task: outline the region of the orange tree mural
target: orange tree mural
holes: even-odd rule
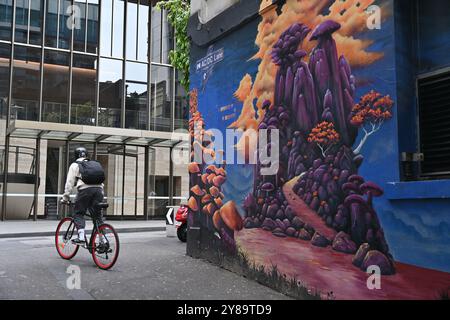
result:
[[[321,22],[312,32],[305,24],[295,23],[283,32],[271,51],[272,62],[278,66],[275,78],[274,102],[268,100],[263,103],[264,114],[258,129],[280,129],[280,171],[275,176],[261,176],[257,167],[255,171],[254,192],[244,200],[245,215],[244,228],[261,228],[278,237],[292,237],[311,242],[314,246],[325,247],[330,246],[336,251],[354,255],[353,264],[363,270],[374,264],[379,266],[383,274],[395,274],[393,259],[373,205],[374,198],[383,195],[383,190],[372,182],[367,182],[357,172],[364,159],[359,153],[367,138],[379,129],[386,120],[390,119],[393,103],[391,99],[373,91],[362,97],[359,104],[354,103],[356,80],[345,57],[338,55],[333,33],[341,28],[340,24],[332,20]],[[366,134],[356,150],[352,150],[360,126]],[[287,201],[286,192],[293,192],[299,199],[296,204]],[[302,214],[302,205],[308,206],[313,214],[320,217],[319,222],[314,216]],[[309,54],[303,43],[307,40],[316,43]]]
[[[309,135],[308,140],[309,143],[316,143],[321,151],[323,157],[325,158],[327,153],[331,147],[337,144],[340,138],[339,134],[335,131],[333,123],[325,121],[319,124],[313,129]]]
[[[361,150],[368,138],[379,130],[385,121],[392,118],[392,108],[394,103],[390,96],[383,96],[379,93],[372,90],[372,91],[360,98],[360,102],[353,107],[351,114],[351,124],[357,127],[361,127],[364,133],[364,135],[358,146],[354,151],[358,155],[361,151]]]

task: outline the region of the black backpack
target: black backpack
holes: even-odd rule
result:
[[[92,160],[85,160],[81,161],[77,161],[78,166],[79,164],[79,169],[81,177],[80,179],[86,184],[91,185],[97,185],[102,184],[105,180],[105,174],[102,165],[98,161]]]

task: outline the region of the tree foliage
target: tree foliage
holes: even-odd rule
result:
[[[380,129],[384,122],[392,118],[392,110],[394,103],[388,94],[385,96],[373,90],[361,97],[359,103],[354,106],[351,113],[351,124],[357,127],[363,127],[364,135],[360,143],[354,152],[359,154],[363,146],[369,137]]]
[[[339,133],[335,130],[333,122],[322,121],[324,122],[319,123],[316,127],[312,129],[309,135],[308,140],[309,143],[316,143],[320,149],[324,158],[326,154],[332,146],[338,143],[340,139]]]
[[[190,44],[187,32],[187,27],[190,14],[190,0],[167,0],[165,1],[161,1],[156,4],[157,8],[167,10],[168,20],[175,30],[175,38],[176,40],[175,49],[169,52],[169,56],[170,62],[182,75],[180,82],[188,93],[189,89],[189,78],[190,62],[189,58],[190,54]]]

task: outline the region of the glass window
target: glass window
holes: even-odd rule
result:
[[[148,1],[141,0],[140,2],[138,16],[139,14],[138,21],[138,54],[137,61],[148,61],[148,49],[149,45],[148,40],[148,33],[149,25],[148,27],[149,17],[149,5]]]
[[[100,59],[99,80],[99,89],[100,93],[99,98],[99,125],[109,127],[121,127],[121,108],[123,99],[122,96],[123,91],[122,88],[122,61],[110,59]]]
[[[17,0],[16,3],[16,16],[15,37],[15,41],[18,42],[27,43],[28,29],[28,12],[29,12],[28,8],[29,0]]]
[[[59,0],[47,0],[46,26],[45,35],[46,33],[45,45],[51,47],[57,47],[57,43],[58,21],[58,16]]]
[[[50,51],[45,51],[44,60],[43,96],[43,108],[42,121],[64,123],[68,123],[68,107],[67,102],[69,83],[69,68],[70,54],[63,52],[58,52],[48,50]]]
[[[39,105],[40,77],[40,71],[41,49],[33,48],[29,47],[15,46],[13,66],[12,100],[11,103],[11,119],[31,120],[36,121],[38,120]]]
[[[12,0],[0,0],[0,40],[5,40],[9,41],[11,40],[11,36],[12,14]]]
[[[9,70],[10,54],[11,46],[9,45],[0,43],[0,101],[0,114],[1,118],[5,118],[7,110],[8,101],[9,87]]]
[[[31,1],[27,0],[17,0],[16,5],[16,14],[15,41],[17,42],[28,43],[37,45],[41,45],[42,28],[42,24],[43,0],[35,0]]]
[[[147,81],[148,65],[146,64],[127,62],[126,67],[126,117],[125,126],[126,128],[141,129],[145,130],[148,126],[148,90]]]
[[[29,41],[30,44],[41,45],[42,41],[42,17],[44,2],[43,0],[34,0],[30,2],[30,18]]]
[[[177,80],[175,86],[175,113],[174,117],[175,125],[175,129],[181,129],[179,128],[188,129],[189,109],[189,101],[187,97],[187,94],[184,88],[178,80],[181,76],[181,73],[177,71],[176,74]]]
[[[123,47],[124,25],[124,0],[114,0],[113,5],[113,28],[112,33],[113,37],[112,50],[112,56],[119,58],[123,57]]]
[[[71,0],[60,0],[60,7],[59,14],[60,18],[59,21],[59,32],[58,47],[64,49],[69,49],[71,44],[71,27],[70,23],[72,14],[71,5]]]
[[[74,5],[77,7],[77,12],[79,13],[79,17],[74,24],[75,25],[74,32],[74,50],[76,51],[80,51],[85,52],[86,20],[86,1],[80,0],[76,0]]]
[[[137,33],[138,15],[138,4],[131,2],[127,2],[127,28],[126,33],[127,37],[126,38],[126,58],[132,60],[137,60],[137,37],[138,31]]]
[[[96,115],[96,89],[97,67],[97,58],[90,56],[78,54],[74,54],[73,58],[72,81],[72,94],[71,117],[71,123],[87,125],[95,125]]]
[[[99,9],[98,0],[88,0],[88,9],[87,14],[88,18],[87,27],[87,52],[94,53],[96,54],[98,51],[99,39],[98,41],[99,25]]]
[[[161,131],[170,131],[171,129],[172,96],[172,68],[163,66],[157,66],[153,65],[151,68],[151,89],[150,91],[151,95],[150,99],[151,103],[152,125],[152,130]]]
[[[152,6],[152,34],[151,57],[151,61],[154,62],[165,63],[169,63],[169,59],[168,54],[173,48],[173,44],[174,40],[173,35],[173,30],[167,20],[167,15],[165,10],[160,10]]]
[[[113,1],[103,1],[101,5],[101,31],[100,54],[104,56],[111,56],[111,50],[112,28],[112,9]]]

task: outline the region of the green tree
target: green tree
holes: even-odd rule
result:
[[[161,1],[156,4],[157,8],[167,10],[168,20],[173,27],[175,31],[176,44],[175,49],[170,51],[169,58],[171,63],[182,75],[180,82],[187,93],[189,91],[190,45],[189,39],[187,33],[187,27],[190,14],[190,0],[167,0],[165,1]]]

